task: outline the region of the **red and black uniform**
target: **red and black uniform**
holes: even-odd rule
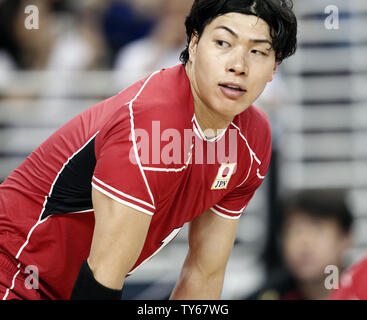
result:
[[[65,299],[69,298],[81,264],[88,257],[94,228],[94,218],[91,193],[93,187],[120,203],[152,216],[152,220],[144,247],[131,273],[175,237],[182,226],[208,209],[212,208],[213,213],[229,219],[238,219],[263,180],[269,164],[271,151],[271,136],[269,123],[264,113],[252,106],[235,118],[226,131],[214,139],[207,140],[195,118],[193,98],[184,66],[180,66],[156,72],[113,97],[87,110],[70,121],[39,146],[0,186],[0,299],[20,298],[25,299]],[[38,267],[39,291],[25,289],[24,280],[28,274],[25,269],[30,265]],[[235,157],[212,157],[213,151],[223,147],[227,154],[235,154]]]
[[[330,300],[367,300],[367,256],[361,260],[357,263],[350,267],[342,276],[340,281],[339,288],[334,290],[330,296]]]

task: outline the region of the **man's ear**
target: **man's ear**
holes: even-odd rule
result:
[[[276,74],[279,66],[279,62],[275,62],[274,68],[271,76],[268,82],[272,82],[273,81]]]
[[[199,40],[199,36],[197,32],[195,31],[191,36],[191,38],[189,46],[189,61],[192,62],[195,58],[198,44]]]

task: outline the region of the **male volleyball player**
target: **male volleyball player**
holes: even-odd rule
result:
[[[87,110],[66,124],[36,149],[7,179],[0,188],[0,298],[8,299],[120,299],[125,277],[133,272],[176,236],[182,226],[189,221],[189,250],[179,279],[171,295],[171,299],[220,299],[226,265],[234,242],[239,218],[263,180],[270,160],[271,136],[269,124],[264,113],[251,105],[273,78],[280,62],[295,52],[297,23],[291,7],[291,1],[269,0],[196,0],[186,21],[188,45],[181,57],[183,64],[171,69],[157,71],[113,97]],[[209,158],[210,150],[219,148],[223,143],[236,156],[226,160],[222,157]],[[37,289],[28,284],[30,265],[36,268],[38,277]]]

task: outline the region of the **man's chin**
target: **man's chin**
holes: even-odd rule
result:
[[[234,105],[224,108],[217,109],[218,113],[220,113],[224,119],[234,119],[237,115],[241,114],[246,111],[249,107],[250,105],[243,107],[243,105],[239,106],[238,105]]]

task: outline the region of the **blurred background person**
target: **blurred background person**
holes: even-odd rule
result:
[[[55,34],[52,25],[52,19],[50,9],[50,2],[37,0],[33,1],[21,0],[5,0],[0,3],[2,39],[6,41],[6,46],[2,48],[7,52],[15,64],[17,69],[23,70],[42,69],[46,67],[48,57]],[[39,29],[35,29],[29,30],[25,28],[25,8],[29,5],[33,5],[37,7],[39,12]]]
[[[28,98],[35,98],[50,95],[60,94],[61,96],[67,94],[68,88],[59,85],[68,81],[60,81],[53,75],[57,73],[60,77],[62,72],[95,70],[105,68],[107,55],[100,27],[101,14],[104,7],[96,1],[63,2],[59,1],[23,0],[4,0],[0,5],[1,16],[6,18],[1,22],[1,30],[5,35],[3,48],[14,70],[38,72],[55,72],[42,83],[42,78],[39,85],[43,86],[42,94]],[[27,15],[25,8],[30,5],[36,7],[38,11],[38,29],[29,29],[24,26]],[[8,86],[6,96],[21,98],[28,94],[23,91],[25,87],[13,86]]]
[[[114,66],[117,53],[129,43],[147,36],[157,23],[160,13],[163,0],[106,0],[106,8],[102,16],[102,21],[101,28],[109,53],[109,68]]]
[[[1,19],[0,26],[1,38],[0,47],[3,52],[7,52],[8,56],[20,70],[39,70],[60,68],[64,66],[68,69],[108,69],[112,65],[116,52],[130,42],[145,36],[150,33],[152,28],[156,22],[162,0],[99,0],[81,0],[77,1],[63,0],[2,0],[0,4],[0,15]],[[39,28],[31,30],[25,28],[24,23],[26,17],[25,8],[29,5],[37,7],[39,14]]]
[[[82,70],[94,70],[105,69],[108,64],[107,59],[108,57],[106,48],[106,44],[101,31],[102,15],[107,5],[106,1],[86,0],[69,2],[64,11],[57,12],[53,11],[54,21],[58,26],[58,36],[55,40],[48,58],[47,69],[54,71],[60,71],[71,70],[75,71]]]
[[[341,191],[324,189],[318,190],[302,190],[293,194],[284,200],[281,233],[279,233],[280,253],[283,259],[283,268],[274,273],[274,277],[259,290],[248,297],[248,299],[283,300],[324,300],[328,298],[331,292],[325,285],[326,274],[324,269],[328,266],[336,266],[341,273],[345,266],[345,254],[352,244],[352,228],[353,216],[347,205],[345,193]]]
[[[179,57],[186,44],[185,19],[188,14],[192,4],[192,1],[173,0],[168,1],[164,1],[160,3],[160,14],[158,23],[147,37],[134,41],[122,48],[117,55],[114,69],[116,73],[117,85],[126,86],[127,83],[133,82],[157,70],[174,66],[180,64]]]
[[[104,2],[91,1],[65,2],[53,0],[4,0],[0,5],[1,25],[3,47],[11,57],[19,70],[52,70],[64,68],[69,69],[90,69],[95,63],[95,68],[102,68],[103,64],[98,64],[93,60],[98,60],[100,52],[104,50],[104,46],[101,40],[100,23],[100,17]],[[39,21],[37,29],[29,29],[25,27],[25,20],[28,14],[24,9],[30,6],[37,8]]]
[[[44,89],[41,98],[46,99],[53,97],[60,99],[69,97],[73,91],[75,80],[74,74],[83,72],[96,71],[107,68],[109,63],[109,53],[101,30],[102,16],[107,4],[105,1],[88,0],[83,0],[68,3],[64,11],[53,13],[54,17],[53,24],[57,24],[57,34],[52,45],[45,68],[48,73],[45,78]],[[45,106],[46,110],[49,110],[48,101],[46,101]],[[64,102],[60,100],[60,107],[63,107]]]

